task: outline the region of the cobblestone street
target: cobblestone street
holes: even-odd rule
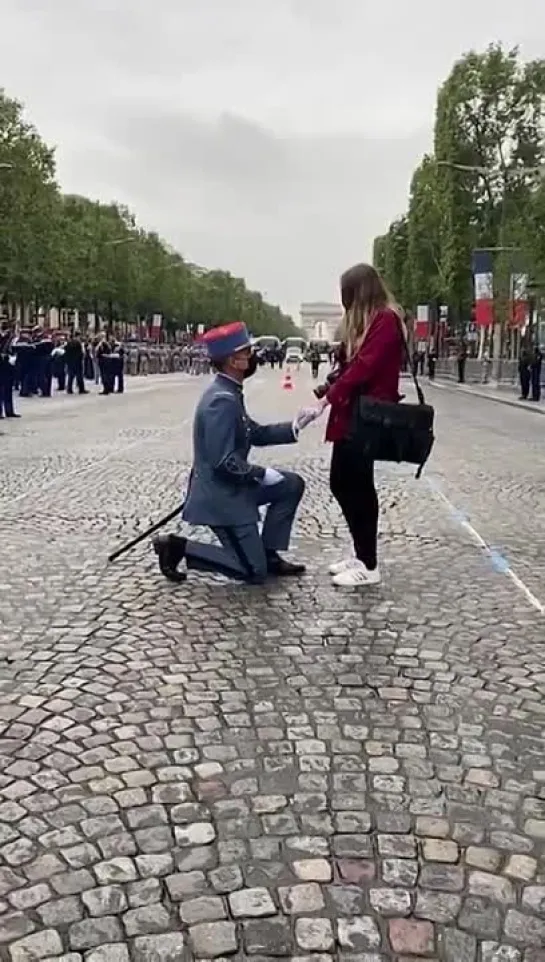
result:
[[[300,582],[247,587],[196,575],[177,587],[163,580],[148,542],[108,567],[107,554],[175,507],[181,499],[191,456],[191,417],[205,379],[170,375],[131,381],[125,396],[29,400],[0,438],[0,958],[4,962],[195,962],[206,959],[293,960],[300,962],[545,962],[545,614],[545,418],[478,398],[436,390],[438,444],[422,481],[407,467],[380,467],[382,587],[363,594],[333,589],[326,568],[347,550],[345,529],[327,486],[329,449],[322,443],[323,423],[309,427],[297,447],[254,452],[263,464],[296,467],[308,484],[293,544],[293,556],[307,561],[309,572]],[[290,416],[310,398],[310,377],[302,370],[292,393],[281,391],[279,372],[259,373],[247,386],[248,409],[264,422]]]

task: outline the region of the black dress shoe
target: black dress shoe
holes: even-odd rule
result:
[[[14,412],[14,413],[7,414],[6,417],[11,418],[19,418],[22,416],[19,414]]]
[[[277,554],[269,556],[267,560],[267,568],[270,575],[281,577],[293,577],[301,575],[306,572],[306,566],[302,564],[289,562],[282,558]]]
[[[153,548],[158,557],[159,565],[161,572],[164,576],[168,580],[174,583],[183,583],[186,579],[186,574],[177,570],[178,566],[185,556],[186,546],[186,539],[175,535],[159,535],[153,541]]]

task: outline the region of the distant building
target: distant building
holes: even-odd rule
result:
[[[300,326],[309,340],[318,340],[333,341],[343,316],[343,311],[341,305],[322,302],[301,303],[300,312]]]

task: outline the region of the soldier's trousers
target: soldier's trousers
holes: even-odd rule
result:
[[[261,533],[257,524],[229,526],[213,526],[213,531],[221,545],[210,545],[191,540],[187,541],[186,558],[188,569],[217,573],[236,580],[262,583],[268,575],[268,556],[288,549],[294,520],[305,486],[303,479],[296,473],[283,471],[283,481],[271,486],[262,485],[256,489],[256,506],[268,505]]]

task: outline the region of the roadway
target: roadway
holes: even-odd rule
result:
[[[192,410],[204,379],[173,375],[130,381],[125,396],[39,399],[21,403],[22,419],[2,427],[0,481],[0,959],[11,962],[51,959],[73,962],[172,962],[217,958],[379,962],[427,958],[449,962],[545,962],[545,618],[545,418],[479,398],[435,390],[438,443],[425,476],[418,483],[404,466],[380,468],[382,587],[366,594],[337,592],[330,584],[326,566],[346,549],[346,531],[327,490],[327,450],[321,424],[308,428],[297,447],[266,452],[265,463],[300,469],[308,483],[292,552],[309,563],[304,581],[249,588],[197,575],[178,587],[162,580],[148,544],[108,567],[107,553],[178,504],[190,463]],[[309,400],[311,381],[303,370],[292,393],[281,390],[279,373],[260,372],[248,385],[248,406],[257,418],[279,420]]]

